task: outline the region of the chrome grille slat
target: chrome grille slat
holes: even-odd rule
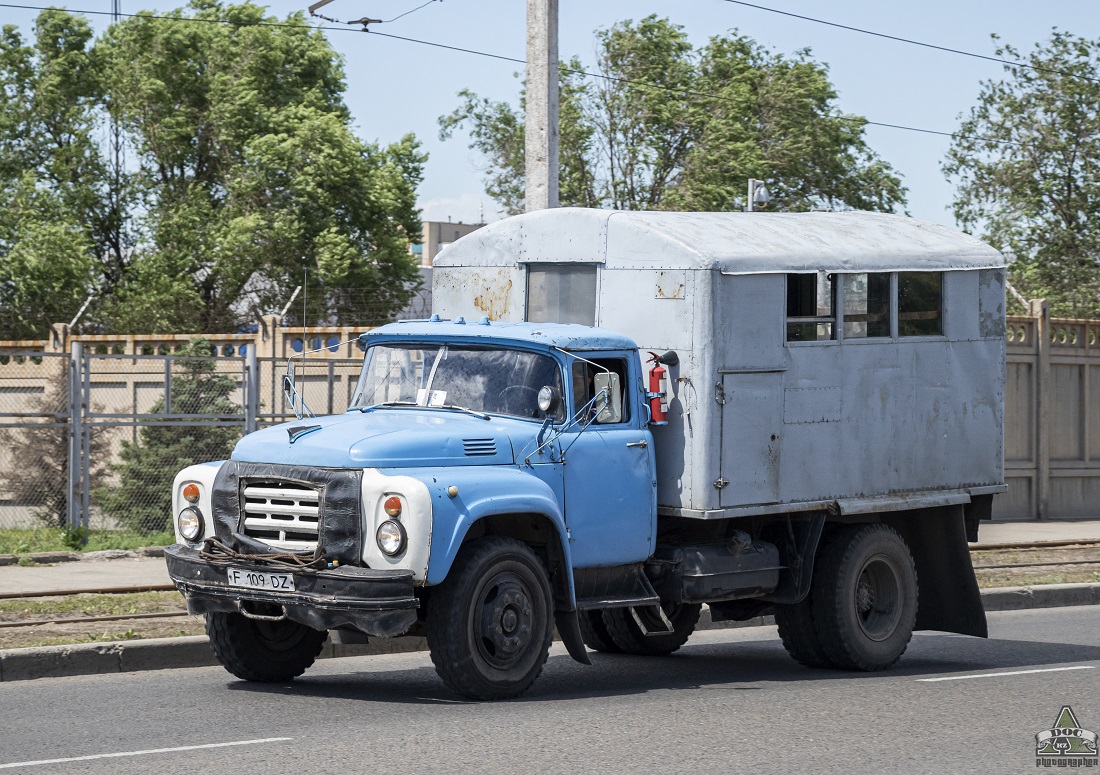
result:
[[[244,534],[273,547],[286,550],[307,551],[316,549],[319,530],[320,508],[320,491],[289,482],[269,481],[249,484],[243,488],[241,508],[244,517],[242,527]]]

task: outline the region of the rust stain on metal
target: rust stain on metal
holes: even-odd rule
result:
[[[512,283],[510,278],[495,287],[487,287],[480,293],[474,296],[473,303],[476,308],[483,312],[492,320],[500,320],[505,318],[508,314],[510,306]]]
[[[683,271],[659,271],[657,277],[655,298],[662,299],[685,299],[685,277]]]

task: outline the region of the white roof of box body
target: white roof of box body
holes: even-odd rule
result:
[[[981,241],[957,230],[903,216],[868,212],[815,213],[697,213],[612,211],[578,208],[558,208],[519,215],[496,222],[454,242],[435,258],[434,266],[503,266],[535,262],[561,263],[582,262],[602,263],[609,268],[660,268],[709,269],[734,274],[818,271],[848,272],[969,270],[1004,267],[1006,262],[998,252]]]

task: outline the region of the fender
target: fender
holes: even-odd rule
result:
[[[480,467],[393,470],[385,473],[413,476],[423,481],[431,493],[433,514],[433,527],[427,579],[429,585],[439,584],[445,579],[466,536],[473,525],[486,517],[505,514],[538,514],[550,520],[556,532],[564,561],[569,607],[575,608],[576,601],[567,528],[557,496],[545,482],[521,469],[510,466],[486,466]],[[451,487],[457,488],[457,494],[452,497],[448,492]]]

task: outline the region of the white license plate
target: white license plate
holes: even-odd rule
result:
[[[295,589],[293,575],[285,574],[230,568],[227,571],[227,581],[230,586],[264,590],[291,591]]]

